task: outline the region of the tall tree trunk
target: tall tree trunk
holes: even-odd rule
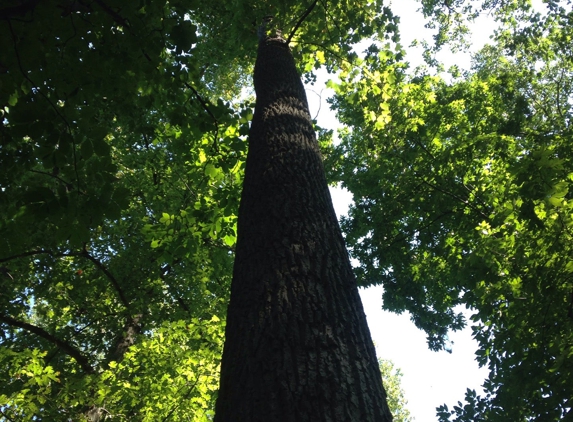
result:
[[[305,92],[289,48],[283,40],[266,38],[259,45],[254,77],[257,101],[249,138],[249,149],[238,223],[238,239],[221,372],[221,382],[215,417],[215,422],[331,421],[350,422],[391,421],[377,360],[353,273],[329,193],[319,150],[308,109]]]

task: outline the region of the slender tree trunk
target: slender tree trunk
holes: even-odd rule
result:
[[[333,421],[348,422],[391,421],[375,352],[353,274],[328,189],[318,146],[308,110],[305,92],[288,45],[280,39],[265,39],[259,45],[254,77],[257,101],[249,139],[249,149],[238,224],[238,239],[221,372],[221,382],[215,417],[215,422]]]

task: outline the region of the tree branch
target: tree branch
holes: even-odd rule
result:
[[[15,420],[11,418],[4,412],[2,408],[0,408],[0,416],[1,414],[3,418],[4,417],[7,421],[12,422],[16,422]]]
[[[78,190],[81,190],[79,175],[77,168],[76,143],[72,134],[72,130],[68,121],[60,112],[56,106],[37,84],[35,84],[24,69],[18,49],[16,34],[9,19],[7,21],[11,36],[15,54],[20,72],[25,79],[29,82],[39,95],[45,99],[54,111],[56,115],[62,119],[72,142],[72,151],[74,168]]]
[[[0,258],[0,263],[11,261],[11,260],[25,257],[37,255],[42,254],[52,254],[51,251],[39,250],[32,250],[34,251],[30,251],[15,255],[10,256],[5,258]]]
[[[108,14],[113,18],[116,23],[127,28],[131,29],[128,21],[116,12],[113,10],[102,1],[100,0],[94,0],[96,4],[97,4]]]
[[[121,334],[117,339],[110,351],[109,355],[109,359],[118,362],[122,360],[126,352],[131,346],[135,344],[136,337],[141,331],[140,322],[143,316],[141,313],[132,317],[128,317]]]
[[[35,7],[39,2],[39,0],[29,0],[31,1],[24,2],[16,6],[8,7],[0,9],[0,20],[8,20],[15,16],[25,16],[29,12],[34,11]]]
[[[46,254],[54,258],[71,256],[84,257],[90,261],[99,269],[103,272],[110,281],[117,293],[122,303],[127,310],[130,307],[129,302],[123,292],[117,280],[104,264],[85,250],[80,252],[56,253],[50,250],[34,250],[0,259],[0,263],[6,262],[14,259],[37,255]]]
[[[96,267],[102,271],[111,282],[115,289],[122,303],[126,309],[130,308],[129,302],[125,296],[116,278],[111,273],[103,263],[93,256],[85,250],[80,253],[70,254],[68,255],[75,256],[82,256],[86,258],[92,262]]]
[[[198,376],[194,384],[191,385],[186,393],[178,400],[178,404],[172,408],[168,414],[167,414],[163,420],[163,422],[166,422],[172,415],[180,406],[183,401],[187,400],[195,388],[199,381],[200,377]],[[179,390],[178,392],[184,387],[182,386]]]
[[[217,140],[218,138],[219,124],[218,120],[213,114],[208,107],[208,105],[206,101],[202,98],[198,92],[193,86],[186,82],[185,81],[185,86],[191,90],[194,94],[197,99],[200,103],[202,107],[209,115],[213,120],[215,125],[214,145],[216,150],[218,150]]]
[[[448,215],[453,213],[453,211],[445,211],[427,223],[422,226],[415,228],[411,230],[405,235],[398,234],[389,239],[387,245],[384,249],[388,249],[397,243],[407,240],[414,234],[423,232],[424,230],[428,228],[439,220]]]
[[[21,328],[27,331],[37,335],[54,344],[75,360],[82,368],[87,373],[95,373],[94,368],[89,363],[88,359],[78,350],[69,344],[52,335],[40,327],[21,321],[15,319],[5,315],[0,315],[0,320],[12,326]]]
[[[286,44],[288,45],[298,29],[303,22],[308,16],[312,11],[318,2],[318,0],[314,0],[312,4],[308,7],[304,14],[301,16],[293,29],[286,40]]]
[[[473,210],[480,214],[484,219],[488,220],[489,218],[488,216],[474,205],[467,199],[465,199],[453,193],[443,189],[437,185],[435,185],[423,179],[422,178],[422,183],[423,183],[431,188],[455,199],[459,201]]]
[[[73,184],[67,182],[61,178],[56,174],[52,173],[30,169],[29,171],[34,173],[46,175],[47,176],[55,179],[61,184],[66,187],[66,188],[68,192],[72,190],[74,188]]]
[[[218,122],[217,118],[213,115],[211,111],[209,110],[207,102],[203,99],[195,88],[189,84],[190,83],[185,82],[185,86],[191,90],[194,94],[197,99],[201,104],[203,108],[209,115],[213,120],[215,122],[216,126],[218,126]]]

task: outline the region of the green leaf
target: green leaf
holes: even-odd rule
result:
[[[98,138],[96,139],[92,139],[93,150],[95,154],[101,157],[106,157],[110,155],[111,149],[110,145],[104,140],[106,139]]]
[[[92,140],[87,139],[82,142],[82,143],[80,147],[80,152],[82,156],[84,159],[88,159],[93,155],[94,151],[93,145],[91,141]]]

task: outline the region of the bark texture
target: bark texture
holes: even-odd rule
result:
[[[305,92],[287,44],[281,39],[264,39],[259,46],[254,78],[257,101],[249,138],[249,149],[238,223],[238,239],[221,372],[221,382],[215,417],[216,422],[330,421],[347,422],[391,421],[375,353],[355,280],[327,186],[321,157],[309,113]]]

